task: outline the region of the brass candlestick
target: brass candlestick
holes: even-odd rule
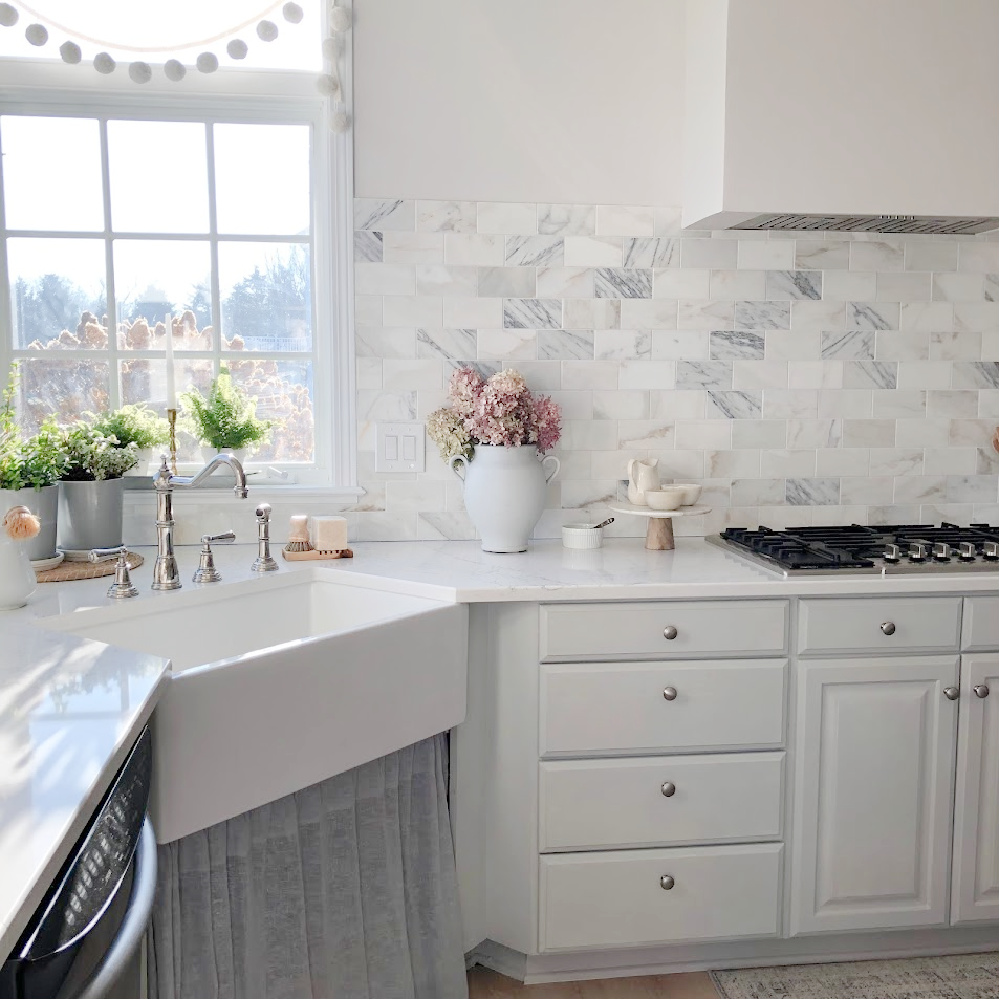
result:
[[[167,415],[169,426],[169,439],[170,467],[173,474],[177,475],[177,451],[176,432],[177,408],[167,408]]]

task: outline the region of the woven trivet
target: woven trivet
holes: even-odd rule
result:
[[[36,578],[38,583],[59,582],[65,582],[98,578],[115,574],[116,559],[110,559],[102,563],[79,562],[71,562],[65,561],[58,566],[48,570],[36,571]],[[129,552],[127,558],[128,567],[132,571],[144,563],[144,556],[134,552]]]

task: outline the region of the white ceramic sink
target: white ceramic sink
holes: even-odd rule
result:
[[[310,570],[170,593],[40,620],[42,626],[91,638],[111,645],[170,658],[174,674],[154,714],[155,776],[151,807],[158,840],[165,843],[457,725],[465,716],[468,612],[464,606],[348,585],[324,578],[323,570]]]

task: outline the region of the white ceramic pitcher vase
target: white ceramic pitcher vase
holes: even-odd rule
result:
[[[545,506],[546,486],[559,472],[560,462],[555,456],[540,457],[534,444],[510,447],[481,445],[474,446],[474,458],[470,461],[461,455],[451,456],[448,465],[464,482],[465,507],[481,538],[483,551],[491,552],[521,552],[526,550],[530,534],[540,518]],[[551,471],[546,472],[545,463],[554,463]]]

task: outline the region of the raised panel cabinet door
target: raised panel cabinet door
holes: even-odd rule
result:
[[[935,925],[946,922],[956,731],[959,707],[957,656],[854,659],[800,662],[797,669],[795,771],[790,930],[794,934]]]
[[[997,653],[982,655],[964,655],[962,660],[955,816],[951,922],[955,924],[998,919],[998,836],[998,813],[1000,806],[998,799],[998,702],[1000,687]]]

